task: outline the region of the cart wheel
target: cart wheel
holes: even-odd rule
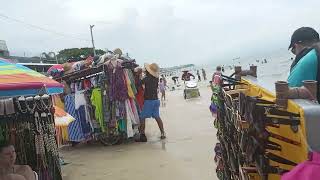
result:
[[[123,135],[121,134],[109,134],[105,133],[101,134],[98,138],[99,142],[105,146],[115,145],[120,144],[123,142]]]

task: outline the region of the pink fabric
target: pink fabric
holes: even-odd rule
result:
[[[296,167],[289,172],[284,174],[281,178],[281,180],[315,180],[320,179],[320,153],[318,152],[312,152],[311,154],[310,152],[310,156],[309,160],[306,161],[297,165]]]
[[[221,72],[216,72],[213,74],[212,83],[216,85],[222,84],[221,83]]]

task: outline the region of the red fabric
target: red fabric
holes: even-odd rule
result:
[[[144,104],[144,91],[143,87],[140,87],[138,90],[137,95],[136,93],[136,98],[139,106],[139,110],[141,111]]]
[[[90,89],[91,87],[91,81],[87,79],[85,80],[84,81],[84,88],[86,89]]]

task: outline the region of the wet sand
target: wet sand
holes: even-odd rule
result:
[[[160,133],[155,121],[151,119],[147,119],[146,132],[148,139],[148,143],[130,143],[113,146],[103,146],[99,144],[91,145],[81,145],[78,147],[67,147],[60,151],[65,160],[72,163],[63,167],[63,172],[64,180],[104,180],[108,179],[113,180],[213,180],[217,179],[215,172],[215,165],[213,159],[214,155],[213,148],[217,140],[215,135],[216,131],[213,126],[213,120],[208,109],[211,94],[209,88],[204,87],[200,88],[201,98],[189,100],[184,100],[182,91],[167,92],[168,99],[165,107],[161,107],[161,114],[165,127],[167,135],[167,140],[159,140]]]

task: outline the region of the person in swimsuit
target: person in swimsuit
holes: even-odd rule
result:
[[[6,143],[0,143],[0,180],[36,180],[36,176],[32,169],[27,165],[15,165],[16,161],[16,152],[14,146]]]

